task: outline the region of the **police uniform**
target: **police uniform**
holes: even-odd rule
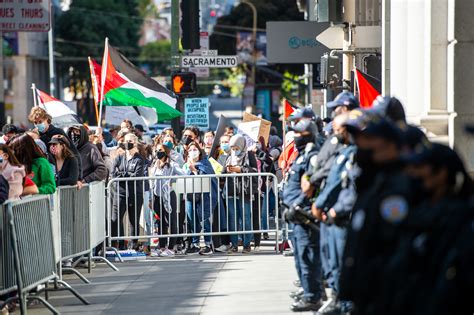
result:
[[[339,280],[343,254],[347,230],[346,227],[349,220],[352,207],[350,201],[353,200],[353,191],[349,186],[352,181],[350,177],[353,167],[353,159],[356,149],[356,145],[344,145],[335,158],[324,186],[316,200],[315,204],[317,208],[328,212],[332,207],[337,213],[335,222],[329,221],[325,223],[321,223],[320,229],[321,247],[321,261],[325,278],[328,284],[336,293],[339,292]]]
[[[319,255],[319,235],[308,228],[297,224],[293,226],[293,236],[292,238],[296,270],[302,286],[304,290],[304,298],[309,301],[319,301],[321,294],[321,289]],[[307,170],[315,166],[318,152],[318,147],[313,143],[308,143],[304,151],[299,154],[288,173],[288,178],[283,190],[282,199],[287,206],[311,204],[305,197],[301,189],[301,178]]]

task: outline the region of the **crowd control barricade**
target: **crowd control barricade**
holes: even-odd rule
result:
[[[77,275],[80,279],[86,283],[91,282],[72,266],[74,266],[85,259],[89,260],[88,268],[90,273],[91,259],[100,260],[106,263],[114,270],[118,270],[114,265],[102,257],[92,256],[92,250],[98,245],[105,241],[105,185],[102,181],[84,185],[79,190],[77,186],[62,186],[57,189],[54,214],[59,216],[59,220],[56,218],[52,221],[59,221],[60,240],[60,262],[59,267],[61,276],[64,271],[69,271]],[[66,261],[70,261],[74,258],[78,258],[71,267],[65,267],[61,264]],[[88,258],[82,258],[87,254]]]
[[[5,205],[0,205],[0,271],[0,295],[4,295],[13,291],[17,290],[16,283],[14,264],[14,261],[11,248],[11,231],[10,226],[8,223],[7,211],[8,207]]]
[[[18,292],[18,296],[12,299],[18,299],[20,302],[21,313],[26,315],[26,306],[28,300],[38,300],[54,313],[58,314],[54,307],[39,295],[43,291],[68,290],[81,300],[85,305],[89,303],[84,299],[66,283],[60,280],[57,274],[52,221],[51,202],[51,196],[36,196],[21,200],[8,202],[3,206],[7,211],[7,222],[3,222],[2,227],[6,226],[10,233],[10,244],[2,244],[6,247],[1,249],[14,258],[14,262],[16,289]],[[45,288],[38,290],[33,294],[30,293],[37,288],[44,283]],[[54,283],[54,288],[47,288],[50,282]]]
[[[186,238],[196,244],[203,236],[207,246],[212,240],[227,238],[235,241],[238,235],[247,240],[251,237],[255,242],[263,233],[274,234],[277,247],[279,230],[278,209],[278,197],[271,201],[268,193],[271,190],[278,195],[276,175],[268,173],[245,173],[239,174],[162,176],[115,178],[110,181],[107,187],[107,206],[108,245],[126,249],[124,241],[129,240],[128,248],[143,240],[158,239],[170,249],[178,239]]]

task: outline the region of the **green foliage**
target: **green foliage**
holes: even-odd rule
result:
[[[166,40],[160,40],[143,46],[139,56],[139,60],[141,64],[148,66],[149,70],[149,75],[154,76],[165,76],[169,75],[170,71],[170,67],[171,45],[170,41]]]

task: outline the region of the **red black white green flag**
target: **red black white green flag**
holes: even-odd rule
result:
[[[377,96],[381,94],[381,83],[378,79],[356,69],[354,69],[357,87],[360,106],[363,108],[370,108],[373,102]]]

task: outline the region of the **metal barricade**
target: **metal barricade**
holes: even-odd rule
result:
[[[13,291],[16,290],[16,282],[13,256],[11,250],[11,234],[10,227],[8,223],[7,211],[8,207],[0,204],[0,295],[4,295]]]
[[[4,207],[8,207],[8,224],[2,224],[8,226],[10,230],[11,240],[10,246],[6,245],[10,254],[13,254],[18,294],[22,314],[26,314],[26,306],[28,300],[38,300],[54,313],[58,314],[54,307],[38,295],[42,291],[69,290],[85,304],[89,304],[80,295],[64,282],[58,279],[56,268],[56,263],[51,212],[50,196],[37,196],[22,200],[9,202]],[[29,293],[43,283],[47,285],[49,281],[54,281],[55,288],[45,288],[36,292],[34,296]]]
[[[269,192],[271,188],[277,196],[278,192],[276,175],[268,173],[243,173],[239,174],[168,176],[158,176],[127,178],[113,178],[107,186],[107,206],[108,244],[125,248],[123,241],[128,240],[130,245],[140,240],[160,239],[160,245],[167,243],[166,247],[171,250],[177,239],[185,237],[196,245],[203,236],[206,245],[210,245],[216,237],[225,238],[230,237],[233,247],[238,245],[238,235],[242,236],[244,245],[248,245],[251,239],[256,242],[262,233],[275,234],[276,250],[278,250],[279,221],[278,216],[278,197],[270,203]],[[270,220],[272,208],[274,212],[274,220]]]

